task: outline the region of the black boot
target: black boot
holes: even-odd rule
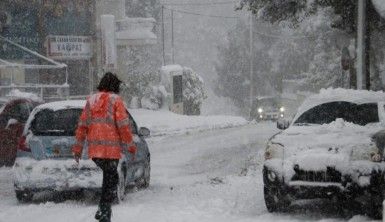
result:
[[[99,221],[102,222],[110,222],[111,220],[111,216],[112,212],[111,208],[111,204],[103,203],[105,204],[100,204],[100,213],[101,211]]]
[[[95,215],[95,219],[98,220],[100,219],[102,214],[101,211],[101,204],[99,204],[98,209]]]

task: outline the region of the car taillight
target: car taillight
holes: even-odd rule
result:
[[[19,140],[18,147],[18,149],[26,152],[31,152],[31,150],[28,146],[26,142],[26,136],[22,136]]]

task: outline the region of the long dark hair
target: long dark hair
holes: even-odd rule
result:
[[[97,88],[100,91],[114,92],[114,93],[118,94],[120,90],[119,89],[120,85],[122,82],[116,75],[110,72],[107,72],[102,78]]]

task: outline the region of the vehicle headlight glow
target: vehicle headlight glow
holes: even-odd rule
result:
[[[283,107],[282,106],[279,110],[281,111],[279,112],[285,112],[285,108]]]
[[[265,151],[265,156],[264,154],[265,160],[267,160],[277,158],[283,159],[283,152],[284,146],[278,143],[275,143],[269,142]]]
[[[263,111],[263,109],[262,108],[258,108],[258,113],[262,113]]]

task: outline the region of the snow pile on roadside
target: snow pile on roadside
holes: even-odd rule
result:
[[[234,103],[230,98],[218,96],[209,88],[205,90],[207,94],[207,99],[204,100],[202,104],[202,114],[205,115],[240,115],[242,114],[242,110],[234,104]]]
[[[245,125],[249,122],[242,117],[230,116],[223,116],[225,115],[217,116],[188,116],[176,114],[171,112],[167,110],[162,110],[154,111],[143,109],[130,109],[130,114],[133,116],[139,127],[148,127],[151,131],[151,136],[156,136],[182,134],[188,133],[194,131],[202,131],[218,129],[227,128]]]

